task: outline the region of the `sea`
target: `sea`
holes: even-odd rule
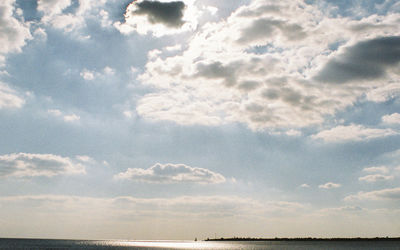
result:
[[[400,250],[400,240],[384,241],[380,240],[340,241],[320,241],[316,240],[310,241],[256,241],[225,241],[221,242],[207,241],[141,241],[119,240],[60,240],[38,239],[18,239],[0,238],[0,249],[32,249],[36,250],[47,249],[101,249],[166,249],[212,249],[257,250],[263,249],[290,250],[318,250],[355,249],[382,250],[389,249],[391,250],[396,249]]]

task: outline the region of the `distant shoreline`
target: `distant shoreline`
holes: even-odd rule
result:
[[[206,239],[203,241],[400,241],[400,237],[384,237],[364,238],[359,237],[351,238],[315,238],[311,237],[299,238],[248,238],[235,237],[231,238],[228,238]]]

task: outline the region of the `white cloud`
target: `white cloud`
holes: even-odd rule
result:
[[[92,70],[84,69],[80,72],[80,76],[85,80],[90,81],[94,80],[97,78],[103,78],[109,76],[111,76],[115,74],[115,69],[112,68],[108,66],[107,66],[101,71],[96,71]]]
[[[112,68],[108,66],[106,66],[103,70],[104,74],[107,75],[114,75],[115,74],[115,70]]]
[[[75,122],[80,120],[80,116],[79,116],[75,114],[71,114],[67,115],[65,114],[61,111],[57,109],[50,109],[46,112],[54,116],[58,117],[62,117],[62,119],[66,122]]]
[[[0,109],[15,108],[20,108],[25,104],[25,100],[20,96],[18,95],[16,91],[10,88],[7,84],[0,82]]]
[[[386,189],[373,191],[367,192],[360,192],[358,193],[359,194],[346,196],[345,199],[347,201],[368,200],[400,200],[400,188],[393,188],[389,189]]]
[[[36,29],[33,33],[34,37],[40,40],[46,41],[45,40],[47,39],[47,35],[46,31],[42,28],[41,29],[40,27]]]
[[[109,18],[109,13],[106,11],[102,9],[101,11],[100,9],[99,15],[101,18],[101,25],[103,28],[112,27],[112,23]]]
[[[293,129],[291,129],[285,132],[285,134],[289,136],[300,136],[302,134],[301,131],[295,130]]]
[[[71,5],[71,0],[42,0],[38,1],[38,8],[37,6],[38,11],[44,12],[45,15],[53,16],[54,15],[62,13],[62,11],[66,8]]]
[[[66,32],[71,32],[76,31],[81,28],[85,25],[83,17],[81,17],[71,14],[65,14],[61,15],[58,15],[51,18],[50,23],[54,28],[63,30]],[[80,36],[78,37],[85,40],[85,36]]]
[[[338,142],[357,141],[361,141],[391,136],[400,134],[396,131],[391,129],[381,129],[367,128],[361,125],[352,124],[347,126],[338,126],[331,129],[322,131],[317,134],[311,136],[314,139],[321,139],[326,142]]]
[[[332,189],[341,187],[341,184],[331,182],[327,182],[327,183],[319,185],[318,187],[321,189]]]
[[[374,166],[376,167],[372,167],[364,168],[363,170],[364,172],[373,173],[380,173],[385,174],[389,172],[389,169],[385,166]]]
[[[60,110],[56,109],[49,109],[47,112],[52,115],[57,116],[61,116],[62,114],[62,112]]]
[[[94,163],[95,161],[94,159],[86,155],[79,155],[75,157],[77,160],[85,163]]]
[[[38,10],[44,14],[41,20],[42,24],[50,25],[55,28],[63,30],[64,32],[71,33],[77,38],[82,40],[90,38],[89,36],[83,34],[82,30],[86,25],[86,19],[90,17],[96,17],[92,20],[99,20],[103,26],[107,24],[103,13],[99,13],[101,8],[105,4],[106,0],[93,1],[91,0],[80,0],[77,2],[78,6],[73,13],[65,13],[65,10],[73,4],[73,1],[69,0],[39,0],[38,3]],[[99,14],[102,18],[97,17]]]
[[[94,71],[90,71],[86,69],[83,69],[81,73],[80,74],[81,77],[86,80],[91,81],[89,80],[94,80],[95,76],[95,72]]]
[[[127,118],[131,118],[135,115],[134,114],[132,111],[126,110],[127,111],[123,111],[123,115]]]
[[[368,100],[375,102],[379,102],[377,103],[383,102],[400,97],[400,87],[397,82],[396,83],[392,83],[382,86],[373,89],[367,92],[366,96]]]
[[[385,181],[389,180],[393,180],[394,178],[394,176],[388,175],[376,174],[372,174],[374,175],[369,175],[361,177],[359,177],[359,181],[372,182]]]
[[[213,184],[222,183],[226,181],[225,177],[218,173],[203,168],[191,167],[184,164],[162,164],[158,163],[147,169],[135,168],[129,168],[126,172],[122,172],[114,176],[115,179],[123,179],[146,182],[155,183],[192,183],[209,184]]]
[[[249,5],[240,7],[228,18],[217,22],[204,24],[189,40],[181,53],[172,55],[167,51],[157,51],[157,56],[150,52],[145,70],[137,79],[154,90],[138,101],[137,112],[140,116],[153,120],[165,120],[184,125],[200,124],[212,126],[235,122],[243,123],[254,130],[277,128],[284,129],[291,129],[324,123],[325,118],[346,107],[353,105],[355,101],[372,90],[385,88],[398,76],[389,70],[393,68],[387,58],[382,59],[385,65],[380,67],[373,80],[347,67],[346,75],[341,83],[333,83],[321,82],[317,79],[320,72],[324,79],[332,80],[331,73],[340,70],[340,59],[346,59],[349,64],[367,47],[377,44],[389,52],[392,48],[385,45],[385,41],[392,39],[397,45],[397,30],[400,14],[375,17],[367,17],[357,20],[339,17],[327,17],[314,6],[306,4],[302,1],[252,1]],[[370,62],[374,65],[381,65],[373,57]],[[337,44],[339,49],[331,49],[332,44]]]
[[[64,121],[69,122],[75,122],[80,120],[80,116],[73,114],[69,115],[66,115],[63,117]]]
[[[0,177],[24,177],[45,176],[50,177],[58,175],[85,174],[85,166],[79,163],[74,162],[74,161],[67,157],[62,157],[57,155],[47,154],[40,154],[18,153],[13,154],[3,155],[0,156]]]
[[[20,52],[22,47],[25,45],[26,41],[32,38],[29,28],[29,24],[20,21],[13,16],[13,12],[15,9],[15,0],[2,0],[0,3],[0,54],[6,54],[10,52]]]
[[[386,115],[382,117],[382,121],[385,123],[392,124],[400,124],[400,114],[398,113],[394,113],[390,115]]]
[[[301,184],[300,187],[303,188],[310,188],[310,185],[305,183],[303,184]]]

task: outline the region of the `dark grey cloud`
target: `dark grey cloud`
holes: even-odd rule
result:
[[[237,80],[236,77],[236,73],[238,69],[241,65],[235,64],[237,63],[232,63],[228,65],[224,65],[220,62],[217,61],[209,64],[201,63],[200,62],[197,66],[197,72],[196,76],[202,77],[210,79],[225,79],[225,83],[227,86],[231,86],[235,85]]]
[[[249,91],[253,90],[259,87],[260,85],[260,83],[256,81],[244,81],[240,83],[238,87],[240,90]]]
[[[271,4],[267,4],[255,9],[245,9],[237,14],[239,15],[237,16],[244,17],[257,17],[267,13],[272,14],[276,14],[281,13],[282,9],[282,6]]]
[[[133,15],[147,15],[149,22],[153,24],[161,23],[169,27],[179,27],[183,25],[184,21],[182,20],[184,13],[185,6],[184,2],[180,1],[169,2],[149,1],[143,1],[136,3],[137,9],[132,12]]]
[[[346,49],[344,53],[328,61],[321,71],[317,75],[315,79],[322,82],[335,83],[345,83],[354,80],[371,80],[379,78],[385,75],[387,68],[395,65],[400,62],[400,36],[393,36],[389,37],[382,37],[360,42]]]
[[[237,42],[243,44],[254,41],[260,39],[265,39],[273,37],[275,31],[280,31],[285,38],[290,41],[300,40],[306,37],[306,34],[301,26],[297,24],[288,23],[284,21],[265,18],[261,18],[253,21],[251,25],[242,30],[241,35]]]

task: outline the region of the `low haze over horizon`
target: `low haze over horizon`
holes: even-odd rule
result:
[[[1,0],[0,5],[0,186],[0,237],[78,238],[83,239],[202,239],[220,237],[399,237],[400,232],[400,2],[395,0],[292,0],[279,1],[265,0],[184,0],[180,1],[156,0]]]

